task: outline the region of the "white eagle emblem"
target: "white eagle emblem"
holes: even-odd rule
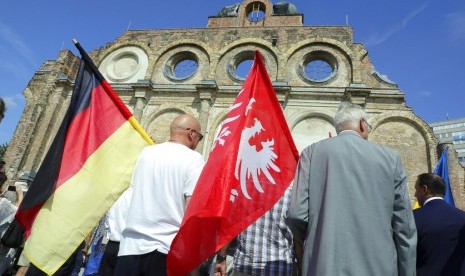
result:
[[[254,125],[248,128],[244,128],[241,134],[241,137],[235,171],[235,177],[240,181],[240,185],[243,193],[247,199],[251,199],[251,198],[247,190],[247,180],[252,178],[255,187],[260,193],[264,192],[258,177],[262,172],[270,182],[275,185],[275,181],[270,173],[271,168],[276,172],[280,172],[279,167],[274,162],[278,157],[274,151],[274,139],[263,141],[261,141],[262,149],[258,152],[255,145],[249,145],[249,139],[265,130],[260,122],[261,121],[254,117]],[[238,194],[234,189],[231,193],[230,200],[234,202],[234,194]]]

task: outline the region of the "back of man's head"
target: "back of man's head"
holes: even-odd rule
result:
[[[190,115],[186,114],[182,114],[175,118],[170,125],[170,141],[182,144],[192,149],[196,149],[195,148],[201,139],[202,140],[203,136],[200,132],[201,128],[199,121],[194,117]]]
[[[427,186],[429,193],[430,196],[439,196],[443,197],[445,195],[446,189],[445,183],[443,180],[440,176],[433,173],[424,173],[419,175],[417,180],[420,187],[421,186],[423,185]]]
[[[356,104],[349,102],[341,102],[334,118],[334,124],[337,134],[344,130],[356,130],[358,126],[360,119],[366,118],[366,113],[362,107]]]

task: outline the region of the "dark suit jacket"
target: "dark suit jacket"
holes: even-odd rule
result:
[[[449,205],[443,200],[436,199],[429,202],[419,209],[414,210],[414,216],[418,232],[417,259],[417,276],[429,275],[433,276],[443,276],[465,275],[465,212]]]

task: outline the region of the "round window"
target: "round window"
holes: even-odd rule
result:
[[[307,55],[304,59],[300,72],[304,79],[313,82],[325,82],[333,78],[336,74],[337,65],[336,60],[333,56],[326,52],[322,52],[313,52]]]
[[[248,59],[244,60],[238,64],[235,71],[235,75],[238,79],[245,80],[251,69],[253,64],[253,59]]]
[[[253,50],[246,50],[238,53],[232,58],[227,66],[227,71],[230,76],[233,79],[238,82],[243,82],[247,77],[252,67],[255,53]]]
[[[333,69],[329,63],[323,60],[313,60],[305,65],[304,71],[306,76],[311,80],[314,81],[323,81],[329,78],[333,72]]]
[[[130,51],[123,51],[115,56],[108,62],[106,70],[108,76],[111,81],[125,81],[129,79],[135,75],[139,70],[139,59],[137,54]]]
[[[137,71],[138,67],[138,60],[137,56],[132,53],[128,53],[120,56],[119,59],[115,60],[114,64],[113,65],[113,72],[117,78],[121,79],[125,79],[130,77]]]
[[[192,59],[184,59],[186,60],[182,60],[175,65],[173,71],[173,73],[176,78],[183,79],[187,78],[191,76],[196,72],[198,68],[198,62]]]
[[[164,73],[166,77],[173,81],[182,81],[187,79],[193,76],[197,71],[199,67],[198,60],[197,56],[191,52],[181,52],[176,54],[168,60],[166,64],[165,63]]]

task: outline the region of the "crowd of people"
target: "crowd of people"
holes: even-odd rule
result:
[[[2,160],[0,163],[0,237],[2,237],[7,230],[11,221],[13,220],[16,211],[24,196],[24,192],[21,186],[6,186],[4,185],[8,179],[5,172],[5,167],[6,163]],[[22,252],[22,247],[14,248],[5,247],[0,243],[0,275],[14,275],[21,276],[25,275],[29,265],[29,262]]]
[[[443,199],[446,187],[441,177],[432,173],[419,174],[415,184],[415,196],[421,208],[413,210],[407,188],[407,177],[398,152],[367,140],[371,129],[365,110],[358,105],[343,101],[336,113],[334,120],[337,136],[314,143],[302,151],[293,183],[270,210],[192,272],[191,275],[355,275],[359,276],[384,275],[465,275],[465,212],[447,204]],[[123,193],[93,232],[70,259],[66,270],[60,270],[57,275],[166,275],[166,260],[171,244],[179,229],[186,209],[205,162],[195,148],[203,138],[199,121],[190,115],[184,114],[175,118],[171,124],[169,141],[147,147],[141,153],[135,167],[129,188]],[[16,208],[13,204],[7,216],[1,218],[2,223],[10,221]],[[31,265],[26,275],[42,275],[39,269]]]

